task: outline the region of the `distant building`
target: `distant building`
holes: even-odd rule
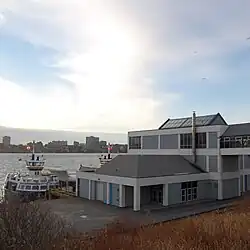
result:
[[[49,142],[47,145],[47,149],[50,151],[55,152],[67,152],[68,150],[68,145],[67,141],[51,141],[53,142]]]
[[[40,140],[39,142],[36,142],[35,147],[36,152],[41,152],[39,153],[43,152],[44,146],[43,148],[43,144]]]
[[[100,141],[99,146],[100,144],[100,148],[106,148],[107,146],[107,141],[102,141],[104,140]]]
[[[86,149],[92,151],[99,151],[100,149],[99,141],[99,137],[89,136],[91,137],[86,137]]]
[[[73,142],[74,147],[79,147],[80,145],[80,143],[76,141]]]
[[[113,144],[111,148],[112,148],[111,152],[114,153],[127,153],[127,144]]]
[[[3,147],[10,147],[11,143],[11,137],[9,136],[4,136],[2,139]]]

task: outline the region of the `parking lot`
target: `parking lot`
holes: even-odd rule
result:
[[[90,231],[103,228],[107,225],[117,220],[124,222],[131,227],[163,222],[175,219],[183,218],[189,216],[224,208],[230,206],[233,200],[225,201],[209,201],[201,203],[181,206],[179,205],[174,207],[168,208],[153,209],[154,207],[150,210],[150,206],[147,210],[142,209],[140,212],[135,212],[130,208],[120,208],[104,204],[98,201],[94,201],[78,198],[67,198],[63,199],[57,199],[44,202],[44,204],[49,206],[52,211],[63,218],[67,222],[75,229],[84,232]]]
[[[59,199],[47,201],[45,202],[53,212],[60,216],[64,219],[76,229],[83,232],[90,231],[103,228],[107,225],[117,220],[122,221],[129,222],[130,226],[136,226],[140,224],[148,223],[152,222],[149,217],[144,214],[140,213],[135,213],[132,209],[122,208],[107,205],[97,201],[91,201],[79,198],[68,198],[64,199]]]

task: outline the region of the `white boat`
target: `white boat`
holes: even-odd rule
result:
[[[45,161],[44,157],[35,154],[35,144],[33,141],[33,147],[32,154],[29,159],[25,160],[26,166],[26,172],[21,171],[8,173],[6,176],[3,188],[3,195],[4,199],[8,200],[12,198],[17,198],[23,201],[29,201],[44,198],[46,198],[49,190],[52,188],[57,188],[59,185],[59,181],[57,176],[49,173],[43,170],[45,165]]]
[[[111,155],[111,152],[112,148],[110,144],[108,144],[108,151],[107,155],[105,154],[100,156],[99,159],[100,163],[100,167],[107,163],[113,159]]]

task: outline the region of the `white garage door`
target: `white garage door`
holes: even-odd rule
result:
[[[96,200],[103,201],[103,191],[104,193],[103,188],[103,182],[96,182]]]

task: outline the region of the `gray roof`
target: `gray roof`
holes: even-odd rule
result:
[[[226,130],[222,136],[225,137],[233,136],[237,136],[250,135],[250,123],[240,123],[242,124],[237,124],[229,125],[228,129]]]
[[[220,114],[221,113],[217,113],[217,114],[201,116],[197,116],[196,119],[196,126],[200,127],[201,126],[221,125],[227,125],[226,121],[223,118]],[[168,119],[165,123],[161,125],[159,129],[163,129],[180,128],[191,127],[192,125],[192,117],[185,117],[187,118]]]
[[[118,155],[111,161],[105,164],[100,168],[96,170],[96,174],[101,174],[113,176],[129,177],[134,178],[144,178],[151,177],[168,176],[178,174],[197,174],[203,172],[202,169],[195,165],[190,162],[183,157],[178,155]]]

